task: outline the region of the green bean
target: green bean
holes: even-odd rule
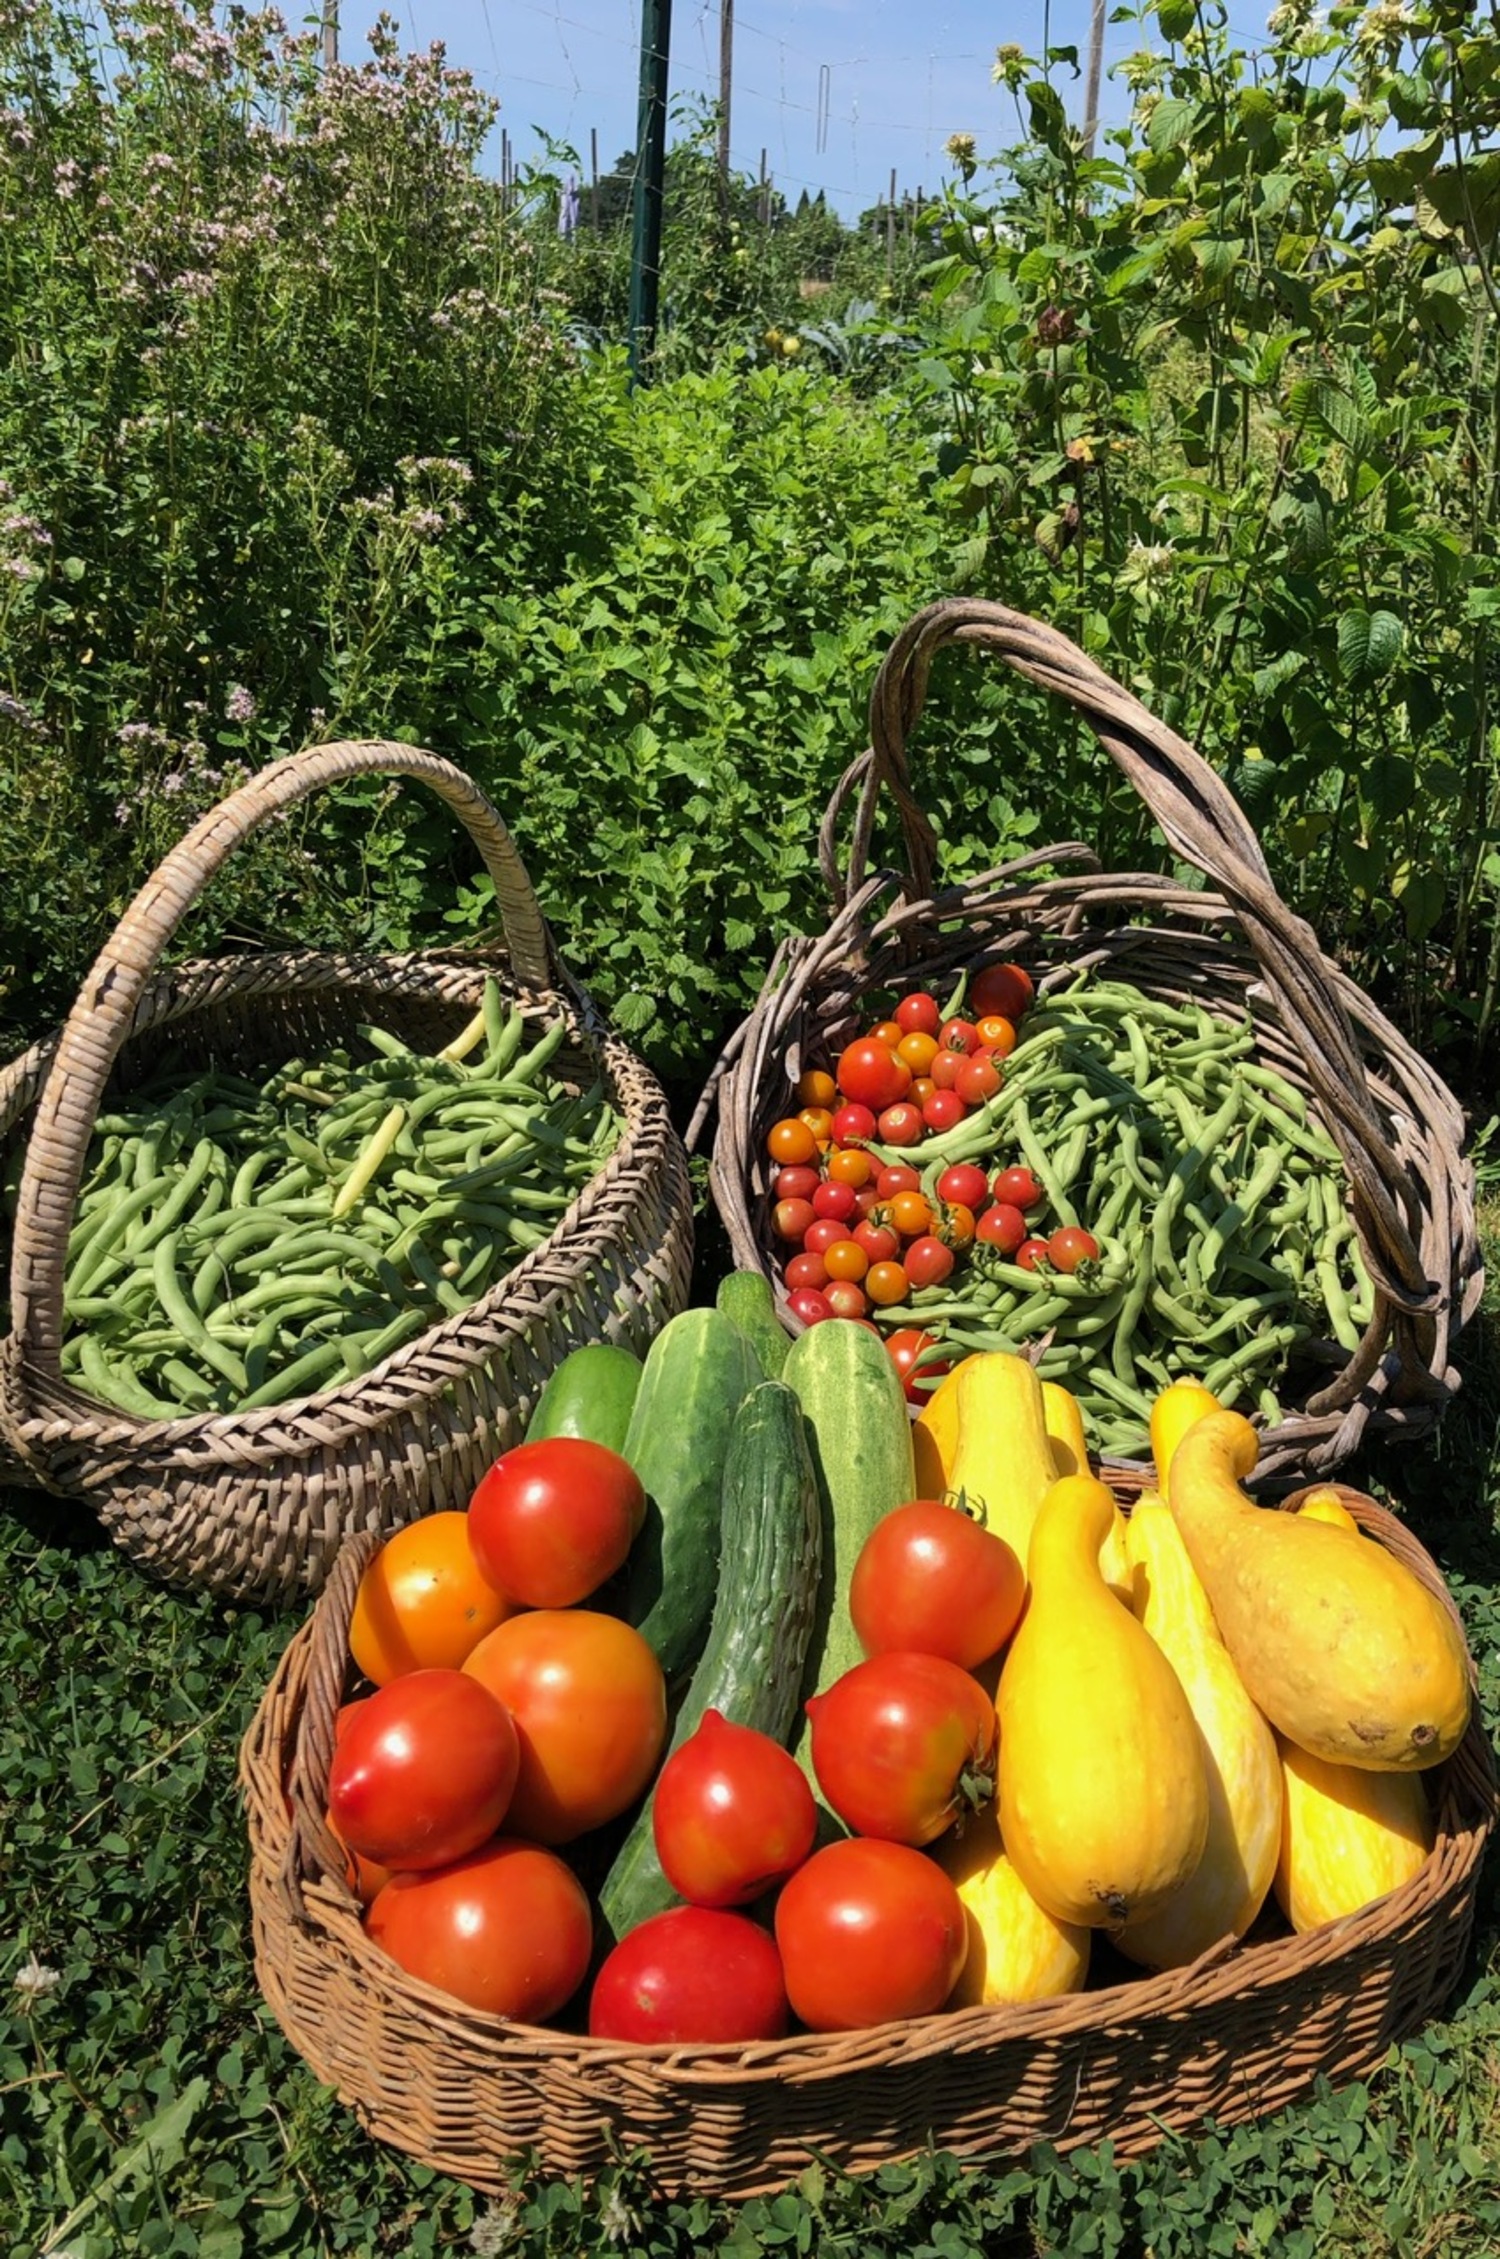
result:
[[[131,1225],[169,1191],[170,1180],[164,1173],[137,1185],[115,1205],[90,1218],[90,1227],[75,1250],[70,1239],[68,1283],[74,1293],[85,1293],[98,1277],[106,1260],[125,1238]]]
[[[93,1393],[119,1408],[153,1421],[172,1418],[178,1408],[154,1396],[139,1380],[128,1363],[107,1359],[101,1346],[93,1336],[86,1333],[76,1338],[82,1378]]]
[[[244,1388],[246,1380],[243,1362],[233,1350],[214,1339],[188,1295],[183,1292],[175,1270],[176,1234],[170,1232],[157,1244],[152,1263],[152,1275],[158,1301],[169,1320],[180,1328],[185,1341],[208,1363],[236,1388]]]
[[[342,1366],[341,1343],[336,1340],[321,1343],[272,1375],[258,1387],[243,1395],[237,1408],[241,1412],[264,1408],[317,1392],[338,1373]]]

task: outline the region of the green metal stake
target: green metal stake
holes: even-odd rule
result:
[[[666,142],[666,114],[671,10],[671,0],[642,0],[637,157],[632,199],[632,246],[629,303],[629,365],[632,384],[649,381],[649,362],[655,347],[657,329]]]

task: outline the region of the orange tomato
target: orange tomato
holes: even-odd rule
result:
[[[863,1282],[863,1288],[869,1300],[881,1306],[890,1306],[905,1299],[909,1286],[907,1275],[901,1263],[893,1261],[880,1261],[871,1265]]]
[[[856,1190],[868,1183],[873,1173],[873,1163],[868,1153],[859,1148],[835,1148],[827,1158],[827,1175],[831,1181],[846,1184]]]
[[[820,1149],[828,1143],[831,1136],[833,1115],[829,1107],[809,1105],[803,1108],[797,1118],[811,1130],[816,1144]]]
[[[812,1107],[831,1110],[838,1102],[837,1086],[832,1075],[823,1070],[809,1069],[802,1074],[797,1085],[799,1108]]]
[[[903,1039],[906,1032],[895,1019],[876,1024],[869,1032],[872,1037],[886,1044],[891,1049],[895,1051]]]
[[[939,1047],[936,1037],[921,1031],[914,1031],[902,1036],[896,1046],[898,1054],[912,1070],[914,1076],[926,1076]]]
[[[869,1267],[869,1258],[864,1248],[851,1237],[832,1243],[823,1253],[823,1261],[829,1279],[858,1282],[864,1278]]]
[[[470,1546],[466,1513],[444,1509],[404,1526],[389,1537],[366,1569],[359,1586],[350,1627],[350,1649],[359,1670],[379,1687],[420,1668],[458,1668],[478,1641],[515,1613],[515,1604],[488,1584],[480,1573]]]
[[[933,1221],[931,1208],[924,1195],[917,1191],[898,1191],[889,1203],[889,1219],[902,1238],[917,1237],[931,1230]]]
[[[984,1017],[977,1022],[977,1033],[981,1046],[998,1058],[1008,1057],[1017,1042],[1017,1031],[1013,1021],[997,1014]]]
[[[772,1159],[782,1166],[808,1164],[816,1158],[818,1150],[817,1138],[812,1129],[800,1116],[782,1118],[772,1126],[767,1137],[767,1149]]]

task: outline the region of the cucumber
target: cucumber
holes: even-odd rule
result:
[[[766,1379],[751,1389],[735,1415],[723,1477],[721,1571],[708,1640],[678,1712],[667,1756],[687,1741],[709,1709],[786,1744],[797,1722],[818,1588],[822,1533],[816,1480],[803,1416],[795,1394],[778,1381]],[[600,1907],[615,1938],[672,1904],[675,1896],[656,1856],[652,1791],[632,1825],[600,1890]]]
[[[823,1535],[819,1595],[804,1693],[822,1693],[864,1657],[849,1615],[848,1598],[853,1569],[869,1532],[888,1511],[917,1497],[911,1426],[903,1388],[882,1340],[862,1326],[833,1320],[809,1326],[792,1344],[782,1377],[795,1392],[808,1422],[819,1486]],[[791,1747],[809,1769],[808,1736],[804,1711]]]
[[[643,1371],[642,1361],[623,1347],[601,1342],[585,1344],[566,1355],[544,1385],[525,1433],[527,1441],[559,1437],[583,1438],[623,1453],[632,1410]]]
[[[653,1648],[670,1683],[693,1664],[706,1640],[718,1582],[722,1478],[731,1429],[741,1401],[762,1375],[754,1349],[731,1320],[714,1308],[691,1308],[672,1318],[650,1344],[623,1449],[647,1492],[647,1516],[627,1564],[620,1609]]]
[[[769,1281],[762,1272],[747,1269],[729,1272],[720,1281],[715,1298],[716,1307],[733,1320],[755,1348],[766,1376],[780,1377],[792,1343],[777,1317],[774,1295]]]

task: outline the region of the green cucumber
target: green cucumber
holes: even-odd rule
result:
[[[527,1441],[561,1437],[586,1439],[623,1453],[630,1419],[642,1375],[642,1361],[625,1348],[607,1343],[588,1343],[567,1354],[546,1381],[525,1432]]]
[[[763,1273],[749,1269],[729,1272],[721,1279],[715,1295],[715,1306],[732,1319],[756,1349],[765,1374],[773,1378],[781,1376],[792,1342],[777,1317],[773,1289]]]
[[[792,1344],[782,1378],[796,1393],[808,1422],[819,1485],[823,1538],[818,1605],[805,1688],[807,1695],[825,1692],[843,1673],[865,1659],[849,1616],[848,1597],[854,1565],[872,1528],[892,1509],[917,1497],[910,1418],[902,1385],[882,1340],[863,1326],[835,1320],[809,1326]],[[792,1746],[806,1767],[809,1763],[805,1712]]]
[[[667,1756],[687,1742],[710,1707],[733,1724],[751,1727],[786,1745],[797,1722],[818,1589],[822,1533],[816,1480],[802,1411],[794,1393],[775,1379],[754,1386],[735,1415],[723,1474],[721,1571],[708,1640],[678,1712]],[[633,1823],[600,1890],[600,1907],[615,1939],[675,1901],[656,1853],[652,1791]]]
[[[754,1350],[733,1322],[715,1308],[691,1308],[671,1318],[649,1347],[623,1450],[647,1491],[647,1515],[626,1567],[621,1612],[646,1637],[670,1682],[694,1664],[706,1639],[718,1582],[722,1478],[731,1429],[741,1401],[763,1375]]]

